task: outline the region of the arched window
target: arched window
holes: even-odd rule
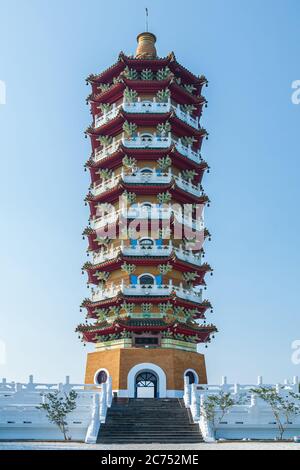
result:
[[[198,377],[196,373],[192,370],[187,370],[185,373],[185,377],[187,377],[190,385],[199,383],[198,382]]]
[[[139,242],[140,247],[145,248],[150,248],[154,246],[154,241],[152,239],[148,238],[142,238]]]
[[[107,382],[108,378],[108,375],[106,370],[102,369],[103,370],[98,371],[95,376],[95,383],[99,385],[100,385]]]
[[[144,274],[139,277],[139,284],[142,285],[148,285],[146,286],[154,285],[155,283],[155,277],[150,274]]]
[[[151,143],[153,141],[153,137],[155,137],[150,133],[143,133],[145,134],[141,134],[140,139],[141,137],[141,141],[147,143]]]
[[[146,202],[141,205],[141,210],[145,212],[143,213],[148,213],[148,218],[151,214],[152,210],[153,207],[151,203],[147,202]]]
[[[140,173],[144,175],[151,175],[153,174],[153,170],[150,168],[142,168],[141,170],[140,168]]]

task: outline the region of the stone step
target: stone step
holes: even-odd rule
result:
[[[112,438],[104,438],[98,441],[98,443],[103,444],[193,444],[198,443],[200,444],[204,442],[203,439],[198,438],[196,439],[191,438],[189,439],[184,438],[176,439],[160,438],[159,440],[155,439],[149,439],[145,438],[137,439],[139,438],[129,439],[121,439],[115,438],[115,439],[111,437]]]
[[[203,442],[202,436],[198,425],[193,422],[190,413],[178,399],[157,400],[147,399],[120,399],[115,399],[107,414],[106,423],[101,426],[97,442],[106,444],[113,443],[197,443]]]

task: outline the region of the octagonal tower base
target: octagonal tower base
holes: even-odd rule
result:
[[[151,376],[155,384],[154,397],[159,398],[182,398],[184,390],[184,377],[188,374],[192,383],[207,384],[207,379],[206,368],[204,355],[194,352],[172,349],[151,349],[130,348],[126,349],[120,349],[101,351],[88,354],[85,381],[86,384],[98,384],[100,379],[107,376],[112,376],[112,381],[113,391],[117,393],[117,396],[131,398],[142,397],[143,393],[151,391],[142,390],[143,385],[145,377],[151,381]]]

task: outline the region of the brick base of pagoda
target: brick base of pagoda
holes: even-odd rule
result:
[[[88,354],[85,381],[86,384],[94,384],[98,373],[103,369],[112,379],[113,389],[119,396],[133,398],[135,397],[135,379],[138,374],[144,371],[154,372],[158,378],[158,398],[173,397],[182,397],[184,388],[184,376],[187,371],[193,371],[196,377],[197,382],[203,384],[207,384],[207,378],[205,360],[204,355],[198,353],[172,349],[155,349],[129,348],[127,349],[119,349],[95,352]]]

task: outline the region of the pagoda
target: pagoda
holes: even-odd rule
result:
[[[208,134],[199,124],[206,101],[201,93],[208,80],[203,76],[196,76],[178,63],[173,52],[163,59],[157,56],[155,35],[149,32],[139,34],[136,54],[130,57],[121,52],[116,63],[98,75],[90,75],[87,80],[93,90],[87,100],[90,105],[93,122],[86,132],[91,141],[92,153],[86,165],[91,175],[91,184],[86,200],[90,210],[89,226],[83,232],[88,241],[88,261],[82,269],[87,275],[91,296],[83,301],[82,307],[86,312],[86,322],[78,326],[77,330],[83,343],[94,343],[95,351],[88,354],[85,383],[102,384],[111,375],[114,393],[122,397],[182,397],[185,377],[192,383],[207,383],[204,355],[197,352],[197,345],[208,345],[217,330],[215,326],[206,322],[206,313],[212,309],[210,302],[202,299],[202,292],[206,287],[205,276],[213,270],[204,260],[204,241],[211,236],[204,226],[203,210],[210,202],[202,187],[202,180],[209,167],[200,154],[202,143]]]

